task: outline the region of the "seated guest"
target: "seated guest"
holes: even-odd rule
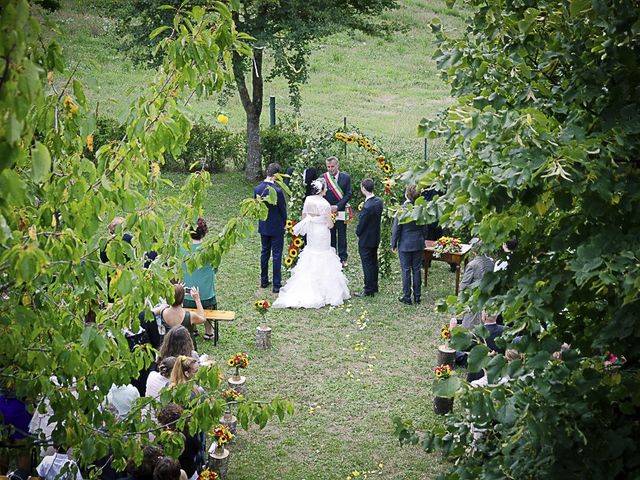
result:
[[[177,357],[181,355],[190,356],[194,358],[198,358],[193,342],[188,330],[182,326],[177,326],[168,331],[159,350],[158,359],[159,362],[168,357]]]
[[[171,374],[170,382],[172,386],[175,386],[187,383],[195,377],[199,369],[199,364],[198,360],[181,354],[176,360],[174,367]],[[202,388],[195,384],[193,386],[193,396],[201,395],[204,391]]]
[[[153,477],[154,480],[181,480],[184,474],[184,479],[187,478],[186,474],[181,468],[180,462],[169,457],[162,457],[158,462],[154,470]]]
[[[204,310],[200,300],[199,291],[197,287],[191,288],[190,293],[195,303],[197,312],[195,314],[183,309],[183,302],[185,298],[185,286],[179,283],[174,283],[174,300],[171,306],[164,305],[154,308],[153,313],[160,316],[163,323],[170,329],[181,325],[187,329],[193,339],[193,326],[204,323],[206,319]]]
[[[501,255],[502,259],[496,261],[494,267],[494,271],[506,270],[510,258],[510,254],[517,248],[518,242],[517,238],[514,237],[502,244],[502,250]]]
[[[213,310],[217,310],[216,290],[215,286],[216,280],[216,269],[210,264],[204,265],[190,273],[187,268],[186,262],[183,263],[184,284],[188,287],[185,291],[183,306],[187,308],[197,308],[197,304],[190,291],[196,291],[200,296],[200,301],[204,309]],[[190,253],[181,246],[181,253],[184,258],[198,250],[202,244],[203,239],[208,232],[208,228],[204,219],[200,218],[197,221],[197,225],[190,233],[192,241]],[[204,340],[209,340],[213,339],[213,327],[210,319],[204,322],[205,328]]]
[[[156,398],[160,395],[160,390],[170,383],[170,376],[176,361],[176,357],[170,356],[163,359],[158,366],[158,371],[151,371],[148,377],[146,387],[146,396]]]
[[[140,398],[140,393],[133,385],[129,384],[120,386],[112,385],[106,397],[108,404],[115,409],[119,418],[126,417],[131,409],[133,402]]]
[[[198,436],[191,436],[187,426],[183,432],[185,437],[184,448],[178,459],[182,468],[189,479],[193,479],[197,478],[197,470],[202,466],[200,461],[202,444]],[[179,405],[173,403],[167,405],[159,412],[157,416],[159,424],[169,430],[176,431],[176,424],[185,410]]]
[[[471,251],[472,260],[466,266],[460,284],[460,291],[472,290],[478,286],[484,276],[488,272],[492,272],[494,267],[494,261],[486,255],[479,252],[482,243],[478,238],[471,241],[472,246]],[[480,324],[481,318],[481,312],[473,313],[469,312],[464,314],[462,321],[462,326],[468,329],[472,329],[475,326]]]
[[[153,480],[153,476],[154,470],[160,459],[163,458],[163,449],[154,445],[147,445],[143,451],[143,457],[141,462],[138,466],[132,461],[130,460],[127,465],[126,470],[131,480]]]
[[[488,314],[485,310],[481,314],[482,323],[488,331],[488,335],[483,338],[484,341],[493,354],[497,353],[504,354],[505,350],[497,346],[495,340],[502,335],[507,328],[503,325],[496,324],[497,314]],[[482,370],[479,372],[470,372],[466,379],[470,382],[477,380],[483,376],[484,372]]]
[[[36,470],[39,476],[46,480],[55,480],[58,478],[67,480],[75,478],[75,480],[83,480],[78,466],[75,461],[69,458],[67,454],[67,450],[62,447],[57,447],[56,452],[52,455],[45,456],[37,467]],[[73,475],[67,474],[60,475],[63,469],[66,469],[69,468]]]

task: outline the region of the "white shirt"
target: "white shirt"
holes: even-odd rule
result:
[[[170,379],[163,376],[158,372],[152,370],[147,378],[146,389],[145,395],[148,397],[157,398],[159,395],[162,388],[169,384]]]
[[[65,466],[69,465],[72,470],[77,470],[75,477],[76,480],[82,480],[82,476],[76,463],[72,460],[68,458],[67,454],[57,453],[53,455],[45,456],[36,469],[38,475],[46,480],[55,480]],[[68,472],[59,479],[66,480],[73,479],[74,477],[73,473]]]

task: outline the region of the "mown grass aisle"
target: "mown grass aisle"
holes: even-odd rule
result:
[[[400,281],[397,260],[391,278],[381,280],[381,293],[373,298],[355,298],[342,308],[313,310],[270,310],[268,319],[273,331],[273,349],[265,352],[255,350],[255,329],[260,320],[252,304],[260,298],[275,299],[275,294],[259,288],[259,234],[241,240],[223,262],[216,277],[219,308],[237,311],[237,321],[221,325],[221,340],[217,347],[200,339],[198,348],[223,364],[228,356],[238,351],[246,351],[250,359],[247,388],[253,400],[267,400],[278,394],[295,401],[296,413],[281,423],[276,418],[262,431],[255,426],[249,431],[240,431],[232,450],[229,479],[344,479],[354,471],[375,471],[378,478],[408,479],[431,478],[441,470],[442,459],[415,448],[401,448],[393,434],[391,418],[395,415],[412,418],[432,425],[439,421],[432,412],[431,386],[436,347],[439,343],[439,325],[445,319],[435,312],[435,300],[453,292],[454,277],[443,264],[434,265],[428,288],[423,293],[423,304],[417,307],[399,304]],[[240,201],[252,194],[252,187],[239,173],[215,175],[208,197],[206,216],[212,234],[216,234],[229,216],[233,216]],[[349,266],[347,272],[351,292],[362,288],[362,276],[355,241],[355,227],[350,225]],[[183,177],[171,176],[177,184]]]

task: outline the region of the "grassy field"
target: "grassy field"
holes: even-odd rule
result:
[[[278,119],[289,118],[293,124],[310,127],[327,126],[334,128],[342,124],[343,117],[366,133],[382,139],[392,144],[402,144],[418,153],[422,151],[422,140],[416,137],[416,126],[421,118],[432,116],[450,103],[447,86],[440,80],[432,57],[434,49],[429,23],[434,18],[439,18],[448,29],[457,30],[462,28],[464,11],[447,9],[443,0],[400,0],[401,8],[386,14],[385,18],[397,26],[396,33],[385,37],[375,37],[357,32],[344,32],[331,36],[317,45],[310,58],[310,81],[301,87],[302,103],[301,115],[297,118],[289,104],[286,82],[279,78],[265,85],[265,105],[262,122],[268,124],[268,96],[276,95]],[[79,76],[87,83],[91,99],[100,101],[99,112],[121,118],[127,110],[128,102],[151,77],[152,72],[137,68],[118,51],[113,19],[97,16],[79,0],[65,0],[63,10],[52,15],[52,19],[59,23],[62,43],[72,66],[78,65]],[[221,108],[217,98],[195,99],[190,106],[194,116],[212,121],[221,110],[230,116],[229,128],[243,131],[245,124],[244,113],[236,94]],[[269,71],[271,63],[267,53],[265,73]]]
[[[222,363],[231,354],[243,350],[249,354],[248,387],[252,399],[267,400],[278,394],[295,401],[296,413],[282,422],[273,421],[263,430],[241,431],[233,445],[228,479],[347,479],[355,470],[379,479],[431,479],[444,468],[442,457],[429,455],[417,448],[401,448],[393,434],[392,417],[397,415],[434,426],[439,420],[432,411],[431,383],[440,324],[447,320],[435,311],[435,301],[453,292],[454,276],[440,263],[435,264],[420,307],[406,306],[396,300],[400,292],[399,266],[396,259],[392,276],[381,281],[381,293],[374,298],[354,299],[342,308],[305,311],[270,311],[269,322],[273,329],[273,350],[264,352],[254,350],[254,333],[259,320],[252,303],[261,298],[275,299],[272,293],[259,289],[259,235],[240,240],[239,244],[223,261],[218,274],[218,307],[237,311],[237,321],[221,326],[221,341],[217,347],[200,341],[199,349]],[[344,115],[364,132],[389,143],[415,149],[417,156],[422,150],[422,140],[416,138],[416,126],[421,117],[430,117],[449,103],[448,90],[438,77],[432,57],[434,46],[428,23],[437,15],[449,29],[462,29],[464,11],[448,10],[442,0],[400,0],[401,8],[386,15],[399,26],[396,34],[382,39],[355,33],[339,33],[321,42],[310,58],[310,81],[302,87],[302,115],[296,120],[303,126],[339,126]],[[123,118],[130,101],[154,73],[134,67],[118,50],[112,20],[95,15],[78,0],[65,0],[63,10],[51,16],[60,27],[61,39],[71,68],[76,66],[93,104],[98,103],[99,113]],[[251,195],[252,186],[237,173],[216,174],[208,191],[206,218],[214,235],[234,213],[240,200]],[[200,99],[190,105],[193,114],[212,121],[221,110],[230,115],[229,129],[240,130],[244,128],[244,114],[235,96],[222,108],[216,98]],[[362,290],[362,277],[352,225],[350,229],[350,267],[346,270],[352,292]],[[278,117],[293,113],[287,102],[286,84],[279,80],[267,85],[264,94],[278,97]],[[184,177],[171,175],[178,185]]]
[[[441,323],[447,320],[434,307],[436,300],[453,293],[454,277],[446,265],[436,262],[430,272],[428,288],[424,289],[422,306],[408,306],[398,302],[401,286],[397,259],[390,279],[382,279],[380,294],[372,298],[355,298],[342,308],[314,310],[270,310],[267,320],[273,330],[273,349],[267,352],[255,350],[255,330],[260,320],[252,304],[263,297],[273,301],[276,295],[259,287],[259,237],[258,233],[242,240],[220,266],[217,282],[219,308],[237,311],[237,321],[221,324],[221,340],[217,347],[200,339],[199,348],[221,363],[237,351],[247,351],[250,361],[247,386],[253,400],[268,400],[279,394],[294,401],[297,413],[281,423],[276,419],[263,430],[240,431],[232,450],[228,479],[346,479],[353,471],[376,472],[368,477],[406,480],[434,478],[443,468],[441,457],[427,454],[415,447],[400,447],[393,433],[392,417],[397,415],[430,425],[436,424],[438,419],[433,412],[431,386]],[[216,175],[208,193],[206,219],[214,235],[234,213],[237,204],[252,193],[252,186],[237,173]],[[362,277],[353,225],[349,229],[350,266],[346,271],[351,292],[362,290]],[[171,175],[175,183],[181,182],[182,176]]]

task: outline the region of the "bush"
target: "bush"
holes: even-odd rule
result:
[[[92,152],[85,149],[85,155],[91,159],[95,158],[95,152],[102,146],[122,139],[125,134],[125,126],[120,124],[118,121],[113,118],[104,116],[98,118],[96,121],[96,128],[94,132],[94,148]]]
[[[284,171],[292,164],[295,158],[303,150],[306,140],[306,134],[297,132],[292,124],[279,125],[261,130],[261,147],[263,168],[270,164],[275,162],[279,163]]]
[[[178,161],[167,161],[169,168],[174,164],[180,170],[187,172],[194,162],[198,162],[196,169],[204,168],[213,173],[223,172],[228,164],[233,168],[244,167],[244,135],[208,124],[201,120],[192,126],[190,138],[182,155],[182,165],[178,166]]]

